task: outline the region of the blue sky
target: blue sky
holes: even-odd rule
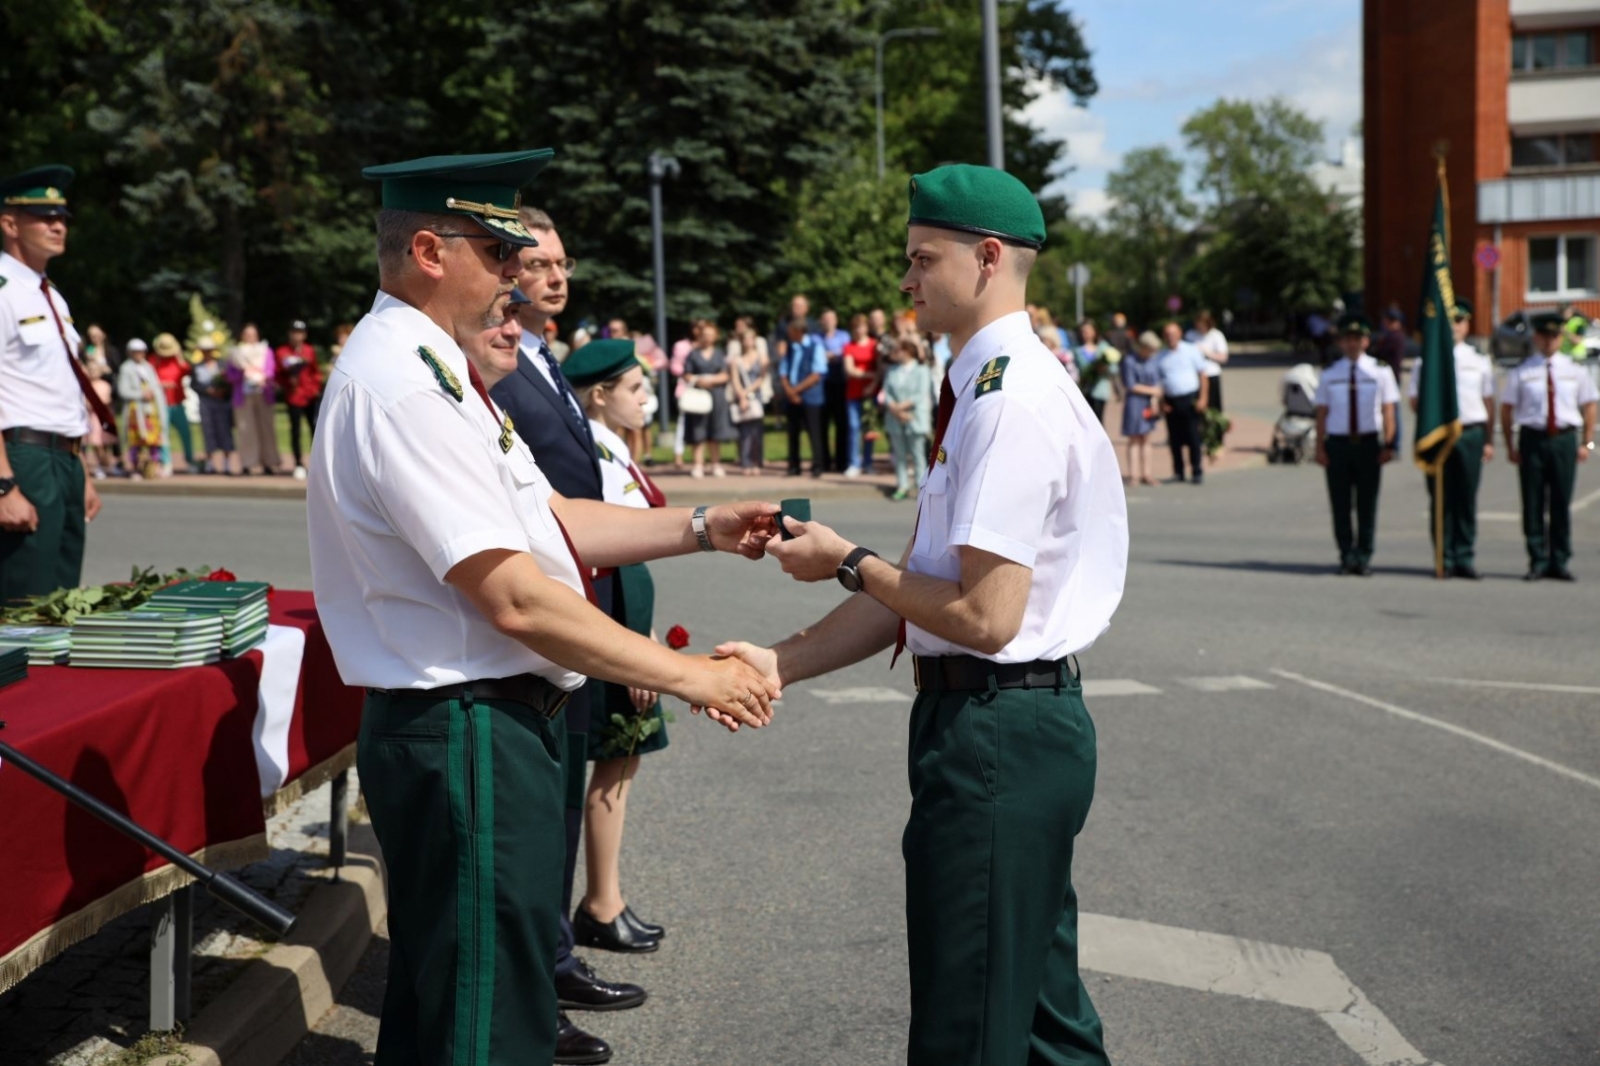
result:
[[[1064,0],[1083,27],[1101,91],[1083,108],[1074,107],[1066,94],[1052,93],[1037,99],[1026,114],[1032,123],[1069,140],[1068,163],[1075,169],[1056,185],[1070,195],[1075,213],[1094,217],[1105,210],[1104,181],[1129,149],[1163,142],[1181,150],[1180,128],[1188,116],[1222,96],[1255,99],[1281,94],[1326,125],[1330,158],[1361,114],[1360,0]]]

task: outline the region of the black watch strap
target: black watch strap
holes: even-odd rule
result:
[[[878,553],[866,547],[857,547],[848,554],[838,568],[838,574],[841,582],[849,592],[861,592],[864,583],[859,572],[859,565],[868,557],[877,557]],[[851,587],[852,582],[845,579],[847,574],[853,579],[854,587]]]
[[[8,478],[0,478],[0,498],[8,495],[16,488],[16,479],[7,477]]]

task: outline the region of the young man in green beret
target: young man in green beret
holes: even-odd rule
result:
[[[1322,373],[1315,398],[1317,438],[1316,461],[1325,468],[1336,542],[1341,556],[1340,573],[1368,577],[1374,547],[1382,466],[1393,460],[1396,408],[1401,395],[1392,370],[1367,353],[1371,328],[1363,316],[1347,313],[1339,321],[1339,345],[1344,356]],[[1351,527],[1352,507],[1357,519],[1354,534]]]
[[[1032,330],[1025,299],[1027,278],[1046,234],[1036,197],[1014,177],[988,167],[945,166],[912,179],[904,290],[911,295],[920,328],[950,334],[953,357],[941,392],[930,475],[920,496],[914,535],[896,564],[851,543],[823,524],[786,521],[795,539],[768,545],[788,573],[805,582],[836,578],[853,596],[827,617],[768,650],[733,642],[718,649],[757,665],[775,685],[819,676],[893,647],[911,649],[918,692],[910,717],[911,812],[903,839],[911,997],[909,1066],[1102,1066],[1107,1062],[1099,1018],[1078,973],[1077,898],[1071,876],[1075,840],[1089,812],[1096,774],[1095,731],[1084,705],[1075,658],[1105,631],[1121,598],[1127,562],[1126,510],[1117,456],[1087,400]]]
[[[115,437],[114,418],[89,383],[79,361],[81,340],[64,297],[45,276],[49,261],[65,252],[69,215],[66,194],[75,174],[66,166],[41,166],[0,181],[0,406],[0,604],[80,585],[86,525],[100,510],[100,499],[79,458],[91,414]]]

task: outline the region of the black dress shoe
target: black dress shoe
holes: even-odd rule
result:
[[[646,935],[659,939],[665,938],[665,930],[663,926],[642,920],[632,911],[631,906],[625,905],[622,917],[637,930]]]
[[[1545,576],[1551,579],[1566,582],[1575,582],[1576,578],[1570,571],[1565,568],[1559,567],[1551,567],[1546,572]]]
[[[1459,565],[1451,569],[1450,575],[1454,577],[1470,580],[1482,580],[1479,574],[1471,565]]]
[[[558,1016],[558,1031],[553,1062],[565,1066],[584,1066],[607,1063],[612,1058],[613,1050],[607,1042],[576,1027],[565,1014],[561,1012]]]
[[[1199,486],[1203,485],[1204,481],[1203,475],[1196,474],[1191,480],[1191,484],[1195,486]]]
[[[650,935],[628,921],[624,912],[611,921],[602,923],[580,905],[575,912],[571,923],[576,944],[621,953],[647,953],[657,951],[660,945],[659,937]]]
[[[1523,576],[1523,581],[1528,582],[1536,582],[1542,580],[1545,576],[1545,571],[1536,567],[1531,569]]]
[[[645,1002],[647,994],[643,988],[632,984],[607,982],[598,978],[590,967],[580,958],[574,956],[575,968],[572,972],[556,975],[555,981],[559,1008],[564,1010],[614,1011],[637,1007]]]

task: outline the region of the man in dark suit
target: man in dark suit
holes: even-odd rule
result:
[[[545,340],[545,324],[565,309],[568,298],[567,281],[574,267],[547,213],[523,206],[520,218],[540,244],[522,250],[522,269],[509,311],[518,315],[523,331],[517,370],[495,385],[490,395],[508,416],[556,491],[569,498],[603,499],[598,453],[587,420]],[[561,1011],[555,1063],[601,1063],[610,1059],[610,1045],[571,1024],[565,1010],[614,1010],[637,1006],[645,1000],[645,991],[636,985],[604,982],[572,951],[574,940],[569,918],[584,801],[591,686],[587,684],[574,692],[566,708],[567,848],[564,872],[561,933],[556,961],[556,985]],[[593,584],[603,612],[611,609],[612,577],[594,576]]]

